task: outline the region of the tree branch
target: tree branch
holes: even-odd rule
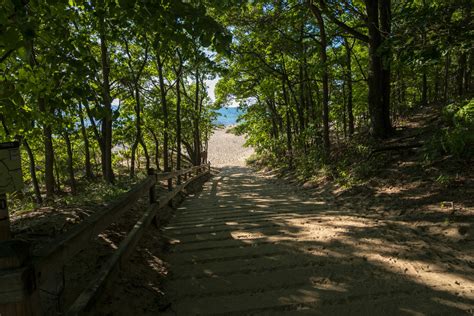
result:
[[[330,12],[329,11],[324,1],[325,0],[319,0],[320,5],[321,9],[330,20],[348,33],[352,35],[356,38],[364,42],[368,43],[370,38],[366,35],[349,26],[343,22],[339,20]],[[315,5],[311,2],[313,1],[307,1],[310,6],[310,7]]]

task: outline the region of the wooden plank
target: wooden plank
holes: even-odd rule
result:
[[[192,168],[179,170],[170,172],[163,173],[157,174],[157,181],[163,181],[178,177],[178,176],[182,175],[190,170],[194,168],[193,166]]]
[[[23,267],[18,269],[0,272],[0,305],[5,304],[22,302],[30,296],[32,289],[34,277],[34,273],[32,267]]]
[[[140,197],[148,193],[149,188],[155,184],[155,179],[149,177],[141,183],[137,185],[122,197],[103,210],[92,215],[70,231],[60,237],[49,245],[43,248],[36,253],[34,262],[37,280],[40,286],[47,280],[50,272],[54,272],[61,268],[64,264],[80,251],[86,247],[90,241],[112,223],[121,214],[132,207]]]
[[[127,236],[125,240],[121,243],[119,248],[106,263],[85,290],[79,296],[68,311],[67,315],[80,315],[92,307],[99,297],[99,294],[102,293],[112,276],[123,261],[135,246],[144,232],[144,228],[148,226],[159,208],[160,203],[152,204],[147,211],[135,225],[132,230]]]
[[[0,315],[18,316],[35,315],[41,314],[39,299],[39,295],[35,281],[35,276],[33,268],[30,264],[30,249],[28,243],[18,240],[8,240],[0,243]]]
[[[190,172],[194,172],[194,171],[206,168],[210,169],[210,163],[206,164],[205,164],[198,166],[194,166],[187,169],[177,170],[176,171],[160,173],[156,175],[157,181],[163,181],[178,177],[179,176],[186,174]]]
[[[111,278],[125,262],[128,256],[132,253],[144,232],[156,215],[157,211],[165,206],[180,192],[191,182],[210,172],[207,170],[188,180],[183,184],[176,186],[174,190],[166,194],[155,203],[149,207],[147,211],[135,225],[131,231],[120,245],[119,248],[111,257],[96,276],[89,284],[87,288],[83,291],[70,308],[66,315],[82,315],[86,313],[92,308],[94,304],[104,292]]]

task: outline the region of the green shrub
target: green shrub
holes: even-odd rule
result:
[[[451,104],[445,107],[443,111],[443,118],[447,126],[436,133],[434,137],[428,146],[429,158],[433,158],[442,154],[449,154],[458,158],[469,159],[474,156],[474,99]]]

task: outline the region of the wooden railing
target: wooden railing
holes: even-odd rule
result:
[[[32,258],[24,254],[17,253],[9,258],[10,265],[0,265],[0,267],[6,269],[0,271],[0,315],[41,315],[38,291],[48,280],[50,276],[57,272],[79,252],[87,247],[90,242],[137,202],[142,196],[149,195],[149,204],[146,211],[99,272],[71,306],[68,311],[67,315],[81,315],[91,308],[103,291],[111,277],[134,249],[146,229],[155,217],[158,210],[165,206],[191,182],[210,172],[210,163],[181,170],[157,174],[150,169],[147,179],[136,185],[120,198],[104,209],[95,213],[47,246],[36,252]],[[22,242],[13,241],[4,249],[0,249],[0,264],[3,258],[1,251],[23,252],[19,249],[27,248]],[[157,198],[155,187],[160,181],[168,181],[168,192]],[[11,257],[16,257],[12,262]]]

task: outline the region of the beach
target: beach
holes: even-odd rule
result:
[[[208,159],[213,167],[245,166],[247,158],[254,152],[252,148],[248,147],[244,147],[245,140],[245,136],[237,136],[226,131],[233,126],[228,126],[228,127],[216,129],[209,141],[208,152]]]

